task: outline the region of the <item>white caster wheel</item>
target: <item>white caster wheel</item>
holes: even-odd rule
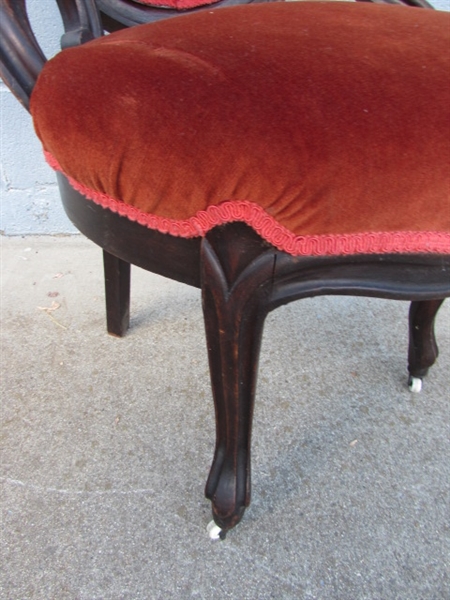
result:
[[[410,376],[409,379],[408,383],[409,389],[412,393],[420,393],[422,389],[422,379],[418,377]]]
[[[215,540],[222,539],[223,535],[222,533],[222,529],[212,520],[207,526],[207,530],[209,537],[213,540]]]

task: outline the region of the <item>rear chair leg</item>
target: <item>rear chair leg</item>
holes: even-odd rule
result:
[[[415,301],[411,303],[409,314],[409,348],[408,357],[409,387],[412,392],[420,392],[422,387],[422,378],[427,374],[428,370],[434,363],[438,355],[438,348],[436,342],[434,330],[435,319],[438,311],[444,300],[439,298],[439,300]]]
[[[106,312],[107,322],[107,330],[110,335],[120,337],[124,336],[129,326],[130,290],[130,263],[124,261],[118,258],[104,250],[103,255],[105,286]]]

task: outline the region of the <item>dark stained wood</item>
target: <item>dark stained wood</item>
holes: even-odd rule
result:
[[[200,238],[185,239],[163,234],[149,229],[100,206],[85,198],[71,187],[66,178],[58,173],[57,178],[65,211],[77,228],[87,237],[111,254],[125,261],[145,269],[195,287],[200,288]]]
[[[276,250],[267,246],[252,230],[239,222],[210,231],[202,243],[202,298],[211,378],[216,414],[216,444],[214,458],[204,494],[212,501],[214,521],[225,531],[238,523],[250,501],[250,451],[251,429],[257,370],[264,319],[267,313],[268,285],[272,279]]]
[[[438,300],[420,301],[415,301],[411,303],[409,314],[409,340],[408,363],[408,370],[411,376],[423,378],[427,373],[429,369],[434,363],[438,355],[438,349],[435,337],[434,326],[436,316],[438,311],[444,300],[439,298]]]
[[[270,310],[297,299],[321,295],[347,295],[373,297],[400,300],[425,300],[449,297],[450,288],[450,257],[446,255],[406,254],[362,255],[331,257],[295,257],[279,252],[277,256],[273,289],[270,300]]]
[[[202,242],[202,298],[210,369],[216,417],[216,444],[213,462],[204,493],[211,500],[214,520],[225,533],[239,522],[250,502],[251,488],[251,468],[250,451],[252,420],[258,365],[258,360],[264,320],[268,312],[283,304],[302,298],[320,295],[355,295],[407,300],[413,300],[411,314],[410,373],[423,376],[437,357],[437,349],[432,330],[435,315],[443,298],[450,295],[450,256],[416,255],[377,255],[330,257],[295,257],[278,251],[265,242],[249,227],[239,222],[213,229]]]
[[[242,4],[269,2],[274,0],[220,0],[212,5],[206,5],[196,8],[180,10],[160,7],[154,7],[137,3],[133,0],[96,0],[98,8],[100,9],[104,26],[107,31],[116,31],[120,29],[141,24],[158,21],[169,18],[178,17],[195,12]]]
[[[0,76],[24,107],[28,110],[30,97],[38,76],[46,61],[45,56],[34,35],[27,15],[25,0],[0,0]],[[62,37],[62,46],[66,47],[83,43],[101,35],[103,31],[98,10],[95,4],[95,0],[57,0],[66,33]]]
[[[104,269],[107,330],[110,335],[120,337],[124,336],[129,326],[130,314],[130,281],[131,267],[130,263],[126,262],[104,250],[103,255]]]
[[[128,27],[175,17],[181,16],[185,14],[235,5],[268,2],[274,0],[220,0],[211,5],[205,5],[197,8],[181,10],[159,7],[146,6],[138,3],[133,0],[95,0],[101,12],[103,24],[106,30],[110,32],[119,30]],[[358,1],[385,4],[413,6],[427,8],[434,8],[425,0],[356,0]]]
[[[29,99],[36,80],[39,73],[45,63],[46,59],[35,38],[30,25],[26,11],[25,0],[0,0],[0,75],[4,82],[28,111],[29,105]]]
[[[361,2],[367,2],[380,4],[401,5],[423,8],[434,9],[434,7],[426,0],[355,0]]]
[[[76,0],[56,0],[62,17],[65,33],[61,39],[61,45],[62,49],[79,45],[103,35],[103,28],[100,17],[99,11],[94,0],[84,0],[80,2]]]

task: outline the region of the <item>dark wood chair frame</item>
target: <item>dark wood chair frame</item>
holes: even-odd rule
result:
[[[434,333],[434,323],[437,312],[445,298],[450,296],[450,255],[362,255],[323,257],[295,257],[274,248],[243,223],[234,223],[214,228],[203,238],[183,239],[148,229],[95,204],[73,189],[63,175],[57,174],[63,204],[68,216],[80,231],[103,249],[108,333],[122,337],[128,328],[130,299],[130,264],[134,265],[201,289],[216,420],[216,447],[205,493],[212,503],[214,521],[221,530],[221,536],[238,523],[250,501],[250,441],[258,362],[264,320],[269,311],[294,300],[321,295],[354,295],[410,301],[408,369],[411,378],[423,378],[438,355]],[[0,46],[1,77],[26,108],[37,76],[45,61],[28,21],[24,0],[0,0],[0,23],[2,38]],[[101,35],[103,26],[93,0],[58,0],[65,29],[62,46],[75,45]]]
[[[145,6],[132,0],[96,0],[96,3],[101,12],[102,22],[106,29],[110,31],[167,18],[178,16],[186,12],[194,12],[213,8],[229,6],[245,3],[262,2],[269,2],[274,0],[221,0],[211,5],[207,5],[194,9],[182,10],[178,10]],[[388,4],[403,4],[412,6],[433,8],[426,0],[358,0],[364,1]]]
[[[209,4],[190,9],[174,9],[159,7],[154,7],[137,3],[133,0],[95,0],[96,4],[100,11],[102,24],[106,30],[111,32],[124,28],[146,23],[153,22],[173,17],[177,17],[184,14],[214,9],[220,7],[234,6],[234,5],[266,2],[270,2],[274,0],[219,0],[213,4]],[[420,0],[411,0],[414,1],[422,1]]]

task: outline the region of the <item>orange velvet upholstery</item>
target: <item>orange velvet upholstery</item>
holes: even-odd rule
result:
[[[182,10],[196,7],[217,2],[218,0],[132,0],[136,3],[154,7],[160,7],[176,9]]]
[[[449,166],[450,162],[450,14],[412,8],[357,3],[307,2],[250,5],[207,11],[128,29],[63,52],[47,63],[39,78],[30,103],[36,130],[51,165],[65,173],[73,184],[95,202],[154,229],[186,237],[205,234],[213,225],[238,219],[249,223],[269,242],[293,255],[386,252],[450,252]]]

